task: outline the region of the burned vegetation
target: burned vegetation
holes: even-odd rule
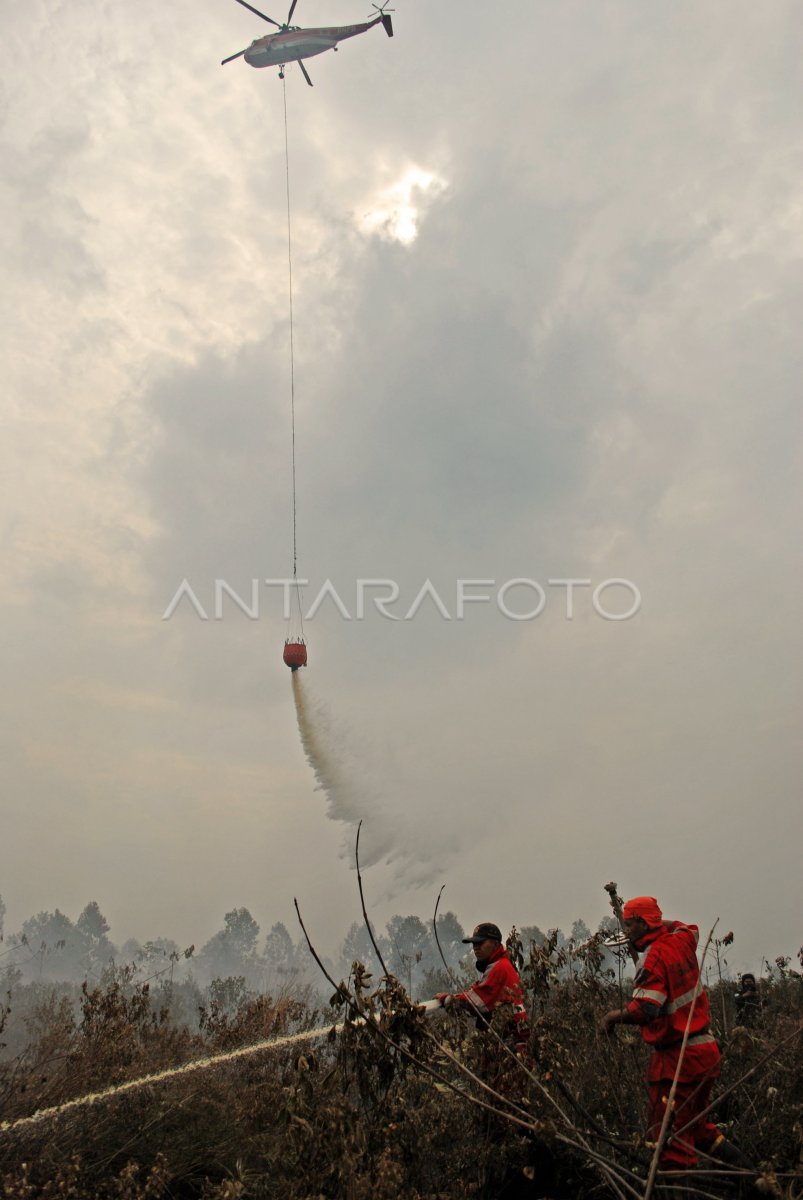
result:
[[[628,994],[627,963],[612,961],[598,934],[579,948],[554,936],[530,942],[526,954],[514,929],[507,946],[524,980],[532,1030],[529,1057],[523,1063],[505,1044],[503,1009],[484,1033],[457,1014],[425,1015],[398,979],[355,961],[347,979],[336,979],[321,959],[328,992],[321,997],[296,981],[273,996],[247,988],[241,979],[218,980],[201,994],[193,1020],[163,980],[153,991],[127,968],[108,968],[100,986],[83,985],[78,1008],[55,985],[18,985],[11,1001],[25,1005],[26,1044],[0,1063],[0,1168],[4,1198],[274,1198],[284,1200],[444,1200],[461,1197],[600,1197],[773,1195],[795,1200],[803,1193],[803,1056],[801,1033],[803,978],[785,959],[766,969],[749,1026],[737,1023],[736,984],[725,978],[709,979],[711,1008],[724,1056],[713,1116],[760,1170],[752,1172],[712,1162],[679,1183],[661,1175],[648,1185],[651,1147],[644,1143],[644,1052],[634,1028],[609,1041],[597,1030],[599,1015]],[[456,982],[444,966],[443,987]]]

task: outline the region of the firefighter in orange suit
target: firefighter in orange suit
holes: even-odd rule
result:
[[[726,1161],[743,1160],[740,1152],[726,1140],[708,1116],[701,1115],[709,1106],[712,1087],[720,1072],[720,1051],[711,1030],[707,994],[699,988],[700,971],[697,959],[698,927],[675,921],[665,921],[655,898],[643,896],[628,901],[623,908],[623,929],[633,948],[642,954],[635,976],[632,997],[625,1008],[609,1011],[602,1019],[600,1029],[609,1036],[618,1023],[639,1025],[643,1039],[653,1050],[647,1074],[649,1103],[648,1138],[657,1142],[670,1092],[680,1060],[681,1044],[688,1024],[689,1034],[678,1077],[669,1132],[660,1160],[663,1170],[685,1170],[698,1164],[698,1150]]]
[[[521,979],[504,946],[500,929],[494,923],[484,922],[476,926],[471,936],[463,939],[463,943],[472,945],[477,970],[482,974],[479,981],[458,994],[438,993],[436,997],[444,1007],[457,1006],[475,1015],[478,1030],[487,1028],[494,1010],[500,1005],[507,1003],[512,1006],[512,1037],[517,1053],[523,1056],[527,1054],[530,1032]]]

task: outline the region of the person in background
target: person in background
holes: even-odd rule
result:
[[[740,1024],[748,1027],[753,1025],[761,1010],[761,998],[755,976],[751,973],[743,973],[740,980],[740,989],[736,992],[734,997],[737,1019]]]

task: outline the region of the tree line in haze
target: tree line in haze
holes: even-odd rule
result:
[[[242,978],[248,988],[277,989],[294,981],[320,983],[320,976],[302,936],[295,942],[284,924],[277,921],[262,938],[260,927],[247,908],[236,908],[225,914],[222,926],[202,947],[182,947],[170,937],[161,936],[142,942],[130,938],[118,947],[110,938],[110,926],[96,901],[90,901],[74,921],[58,909],[53,912],[42,911],[26,919],[18,931],[6,937],[0,955],[0,970],[21,982],[78,982],[99,980],[110,966],[133,965],[141,978],[187,978],[190,973],[199,985],[207,986],[215,980]],[[441,985],[445,959],[451,971],[473,970],[470,948],[462,943],[466,931],[453,911],[437,916],[437,942],[431,924],[414,915],[393,915],[382,931],[374,929],[372,934],[386,967],[418,998]],[[365,924],[353,923],[334,957],[316,946],[333,974],[346,977],[356,960],[381,973],[382,969]],[[567,936],[560,930],[545,933],[535,925],[522,927],[518,932],[526,955],[532,942],[542,946],[551,935],[559,947],[570,942],[578,946],[593,935],[583,920],[576,920]],[[613,918],[604,918],[599,927],[607,933],[615,929]],[[4,905],[0,897],[0,942],[3,938]]]

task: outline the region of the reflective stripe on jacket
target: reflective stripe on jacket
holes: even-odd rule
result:
[[[697,927],[679,922],[665,922],[656,930],[651,930],[638,945],[648,944],[644,958],[635,976],[633,993],[626,1009],[639,1023],[645,1041],[657,1049],[664,1049],[681,1042],[694,1003],[689,1033],[690,1038],[707,1034],[709,1023],[709,1004],[705,992],[701,991],[695,1002],[696,990],[700,975],[696,952],[699,932]]]

